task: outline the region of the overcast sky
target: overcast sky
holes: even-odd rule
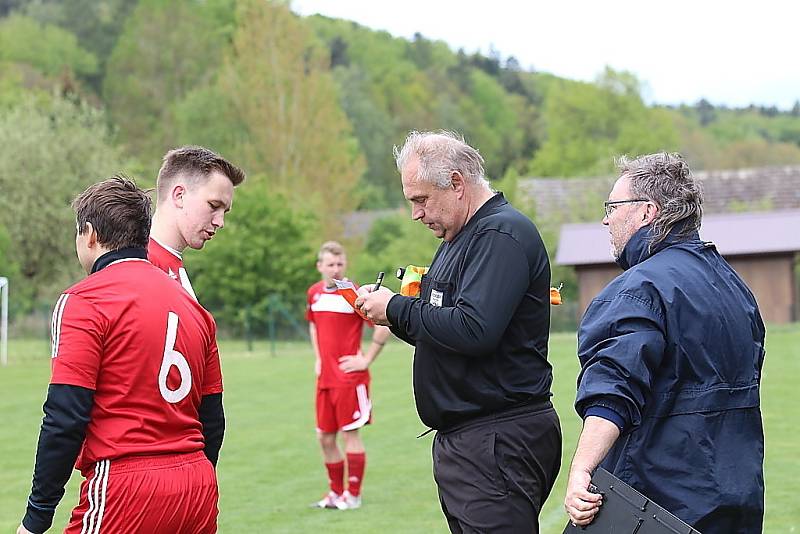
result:
[[[729,1],[693,0],[650,1],[644,0],[592,0],[574,1],[494,0],[490,1],[418,0],[293,0],[293,11],[303,15],[318,13],[332,17],[349,19],[371,28],[387,30],[395,36],[410,37],[417,31],[428,38],[445,41],[454,49],[487,53],[492,45],[504,58],[514,55],[523,67],[552,73],[566,78],[592,81],[608,65],[615,69],[632,71],[645,85],[644,97],[647,101],[666,104],[693,103],[704,97],[712,103],[738,107],[752,103],[788,109],[800,98],[800,3],[790,0]]]

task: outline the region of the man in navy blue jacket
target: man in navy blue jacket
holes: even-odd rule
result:
[[[764,506],[763,456],[764,445],[759,396],[765,332],[758,306],[749,288],[710,243],[700,241],[698,233],[702,215],[702,193],[684,160],[678,155],[662,153],[619,162],[620,176],[610,194],[603,223],[609,228],[612,252],[625,272],[612,281],[590,304],[582,320],[578,336],[581,369],[575,406],[584,423],[570,472],[564,507],[575,525],[588,525],[600,508],[601,497],[588,491],[592,471],[600,465],[705,534],[748,534],[761,532]]]

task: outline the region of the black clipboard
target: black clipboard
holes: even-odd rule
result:
[[[700,534],[698,531],[643,495],[621,480],[602,468],[597,468],[593,474],[591,491],[603,494],[603,503],[593,521],[585,527],[574,526],[569,522],[562,534]]]

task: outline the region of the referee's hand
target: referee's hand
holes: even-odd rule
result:
[[[16,534],[33,534],[28,530],[21,524],[17,527]]]
[[[368,285],[359,289],[359,295],[355,302],[355,305],[367,319],[378,325],[391,326],[386,315],[386,310],[389,300],[396,294],[385,287],[381,287],[376,291],[371,291],[372,287]]]

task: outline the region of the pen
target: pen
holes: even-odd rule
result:
[[[376,282],[372,291],[374,292],[378,290],[381,286],[384,276],[385,273],[382,271],[378,273]]]

